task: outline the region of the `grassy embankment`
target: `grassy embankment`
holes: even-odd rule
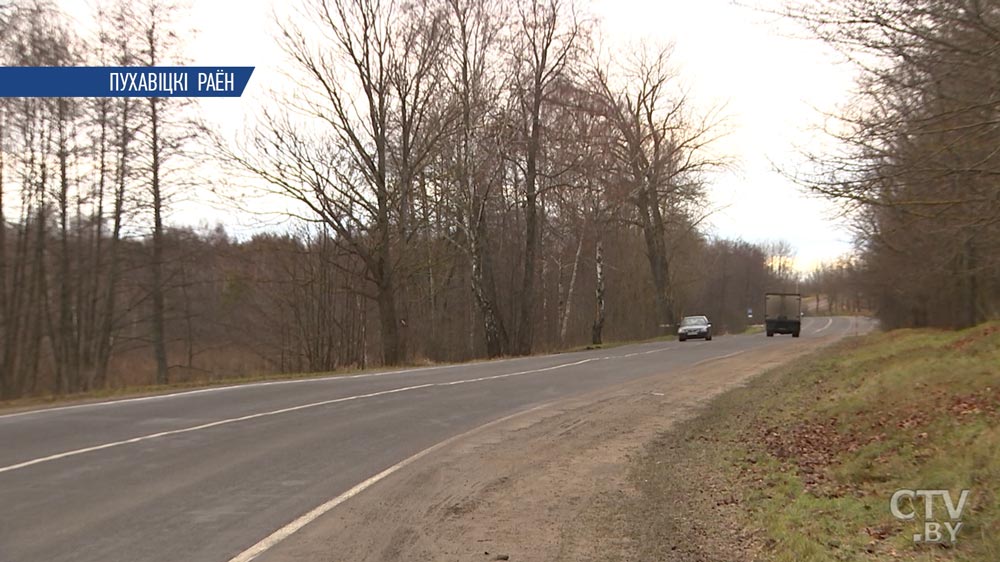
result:
[[[903,330],[844,341],[804,360],[771,371],[714,401],[702,415],[650,443],[641,459],[633,462],[632,478],[639,492],[628,507],[628,529],[643,558],[702,560],[758,559],[782,561],[887,560],[1000,561],[1000,322],[958,332]],[[923,531],[923,502],[914,502],[918,516],[914,522],[898,522],[889,511],[890,496],[898,489],[948,489],[957,501],[960,489],[972,490],[955,545],[914,544],[912,536]],[[943,501],[937,500],[935,520],[948,521]]]

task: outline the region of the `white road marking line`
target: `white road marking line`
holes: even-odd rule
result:
[[[228,562],[250,562],[280,542],[331,510],[397,471],[427,455],[457,441],[489,427],[547,407],[551,404],[546,403],[489,422],[438,443],[411,456],[354,486],[342,494],[320,505],[274,532],[233,558]]]
[[[833,318],[832,317],[827,319],[827,323],[821,328],[818,329],[814,331],[814,333],[818,333],[823,331],[827,329],[831,326],[833,322]]]
[[[7,472],[47,462],[91,452],[168,436],[192,432],[248,420],[276,415],[336,403],[408,391],[435,386],[434,384],[424,384],[334,399],[232,418],[220,420],[186,428],[164,431],[114,442],[59,453],[26,461],[12,465],[0,467],[0,473]]]
[[[11,418],[88,408],[111,406],[138,402],[153,401],[199,394],[282,385],[316,383],[406,374],[431,370],[444,370],[486,364],[496,364],[527,359],[523,356],[505,359],[496,359],[482,362],[462,363],[366,373],[351,375],[334,375],[296,379],[280,380],[228,385],[146,396],[108,400],[104,401],[31,410],[0,415],[0,420]],[[659,348],[655,350],[610,357],[626,357],[662,351],[667,348]],[[557,356],[562,354],[553,353],[531,357],[535,359],[543,359]]]
[[[395,472],[431,453],[451,443],[488,427],[511,419],[518,416],[547,407],[548,403],[498,419],[443,441],[408,458],[361,482],[342,494],[324,503],[279,529],[233,558],[228,562],[250,562],[293,534],[346,501],[354,497]],[[575,363],[546,368],[541,370],[549,370],[561,367],[615,358],[622,358],[659,352],[670,348],[664,348],[642,352],[637,352],[619,356],[608,356],[583,360]],[[476,380],[486,380],[511,376],[525,373],[513,373],[466,381],[457,381],[442,384],[459,384]],[[719,357],[707,359],[697,362],[693,366],[710,361],[732,357],[750,350],[742,350]],[[653,392],[654,396],[663,396],[663,393]]]
[[[335,375],[297,379],[269,381],[221,386],[154,395],[56,407],[39,409],[0,415],[0,419],[24,416],[45,414],[62,411],[107,406],[112,406],[129,403],[151,401],[207,393],[270,386],[347,380],[417,372],[436,369],[443,370],[464,366],[469,366],[469,364],[456,364],[450,365],[425,367],[351,375]]]
[[[612,359],[624,356],[605,356],[576,361],[542,368],[454,381],[435,383],[429,383],[327,400],[216,421],[185,428],[164,431],[132,438],[59,453],[22,462],[0,468],[0,473],[12,471],[47,462],[87,453],[164,437],[192,432],[249,420],[344,402],[433,387],[480,382],[551,371],[597,361]],[[669,347],[645,352],[642,354],[664,351]]]
[[[532,370],[501,374],[461,380],[442,383],[434,383],[430,386],[445,386],[494,380],[523,375],[554,370],[566,367],[575,366],[595,361],[607,360],[613,358],[610,356],[604,356],[606,357],[590,358],[575,362],[563,364]]]

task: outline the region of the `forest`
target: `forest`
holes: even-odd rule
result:
[[[859,63],[863,88],[832,130],[844,152],[812,155],[818,171],[798,177],[804,187],[841,203],[855,225],[858,253],[801,277],[791,243],[718,239],[706,228],[712,174],[739,164],[717,148],[727,131],[726,112],[691,99],[666,47],[611,52],[602,47],[600,24],[587,14],[585,3],[566,0],[304,0],[297,14],[276,22],[290,83],[276,92],[236,140],[210,128],[194,101],[169,98],[0,98],[0,399],[258,376],[512,356],[668,335],[684,314],[707,314],[718,333],[739,333],[759,318],[764,291],[801,290],[810,315],[871,311],[888,327],[916,325],[965,326],[996,315],[1000,304],[996,132],[997,7],[992,3],[841,0],[790,5],[784,14]],[[78,26],[51,1],[0,1],[0,64],[11,66],[166,66],[184,63],[183,8],[161,0],[109,1],[93,7],[93,26]],[[282,210],[288,220],[251,236],[231,236],[223,225],[187,228],[173,210],[178,202],[221,197],[238,207],[248,192]],[[230,177],[221,188],[211,174]]]
[[[803,185],[842,204],[851,216],[859,253],[848,267],[818,273],[820,277],[851,279],[847,284],[871,298],[883,328],[924,327],[959,328],[1000,317],[1000,122],[997,118],[1000,100],[1000,2],[973,0],[824,0],[787,6],[782,14],[841,53],[859,72],[857,94],[831,122],[828,133],[837,141],[838,152],[811,155],[817,170],[800,178]]]

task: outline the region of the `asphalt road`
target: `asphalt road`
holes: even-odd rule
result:
[[[755,336],[718,336],[711,341],[660,342],[565,354],[344,377],[255,384],[0,415],[0,562],[227,562],[279,528],[382,471],[450,437],[533,406],[654,374],[675,372],[701,362],[765,346],[796,345],[791,336]],[[838,337],[868,330],[868,321],[850,318],[805,318],[801,338]]]

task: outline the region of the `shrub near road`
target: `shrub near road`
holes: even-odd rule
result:
[[[819,560],[1000,560],[1000,507],[997,496],[1000,479],[1000,324],[992,323],[959,332],[903,330],[846,341],[802,362],[779,368],[716,400],[703,416],[652,443],[631,474],[640,494],[632,502],[629,529],[644,555],[677,560],[726,560],[735,547],[747,558],[784,561]],[[963,512],[952,521],[943,497],[935,497],[933,517],[925,521],[925,501],[904,490],[948,490],[955,510],[962,490],[970,490]],[[942,534],[939,544],[914,543],[914,535],[927,536],[927,521]],[[890,497],[903,489],[897,512],[915,517],[901,521],[890,512]],[[953,544],[944,523],[961,523]]]

